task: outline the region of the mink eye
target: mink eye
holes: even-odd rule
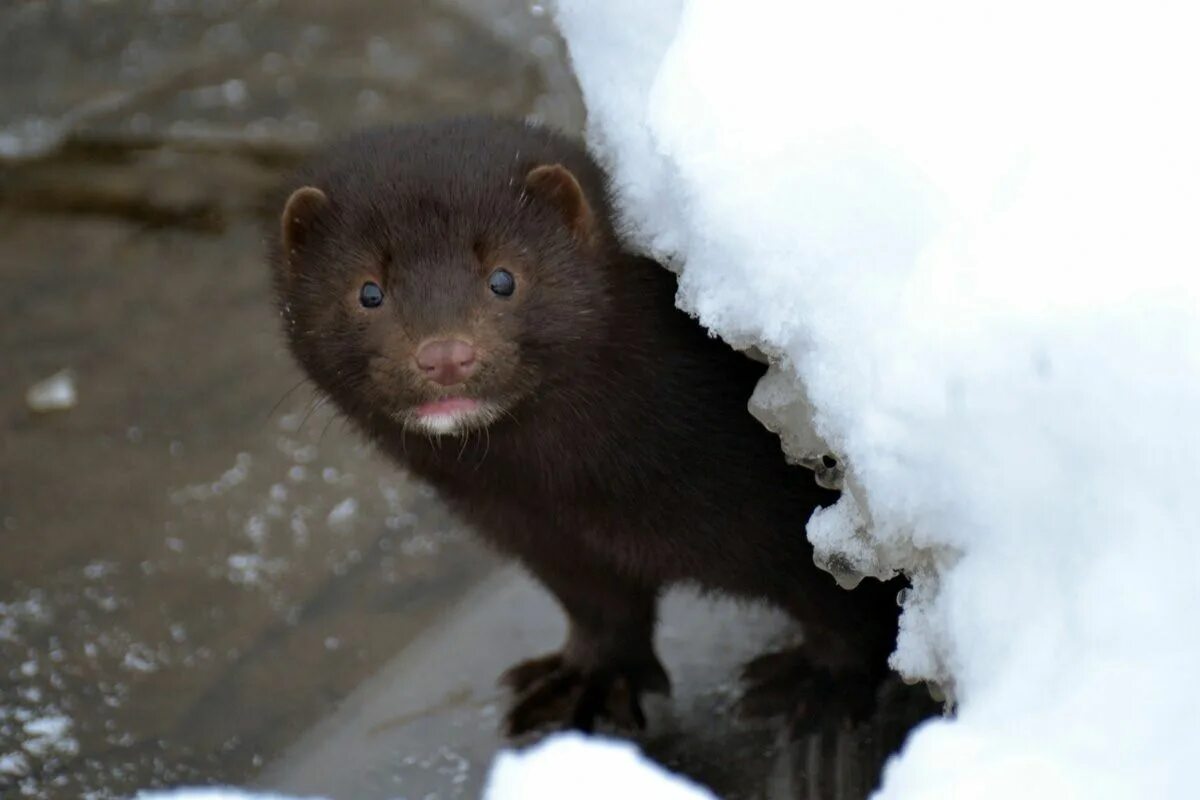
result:
[[[515,278],[510,272],[504,269],[497,269],[491,273],[488,280],[488,284],[491,291],[498,296],[505,297],[511,296],[515,290]]]
[[[375,308],[382,304],[384,297],[381,287],[377,284],[373,282],[367,282],[362,286],[359,297],[361,305],[366,308]]]

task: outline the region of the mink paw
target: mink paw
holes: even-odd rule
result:
[[[851,727],[869,718],[875,709],[882,677],[859,671],[834,672],[813,665],[802,646],[765,654],[753,659],[744,666],[741,677],[746,688],[737,705],[737,712],[744,718],[762,718],[785,717],[789,732],[794,739],[806,734]]]
[[[640,700],[643,693],[670,694],[670,680],[661,664],[653,656],[637,664],[603,665],[596,667],[582,667],[572,663],[559,653],[519,662],[501,676],[500,683],[511,688],[516,698],[505,719],[505,729],[508,736],[514,737],[541,727],[560,727],[592,732],[598,719],[606,719],[623,729],[640,731],[647,724]]]

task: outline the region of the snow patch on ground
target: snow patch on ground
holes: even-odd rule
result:
[[[71,719],[64,715],[53,715],[30,719],[24,723],[23,728],[26,737],[22,747],[33,756],[44,756],[52,752],[67,755],[74,755],[78,749],[78,744],[70,734],[73,724]]]
[[[348,497],[341,501],[331,509],[327,516],[327,522],[331,528],[338,529],[344,529],[353,523],[358,511],[358,501],[352,497]]]
[[[632,743],[587,737],[577,734],[559,734],[523,752],[504,752],[497,757],[490,774],[483,800],[556,800],[565,796],[578,800],[610,800],[615,797],[652,798],[659,800],[715,800],[708,791],[682,778],[672,775],[642,756]]]
[[[942,682],[958,699],[957,718],[922,726],[886,773],[883,796],[1188,796],[1200,737],[1194,665],[1200,662],[1200,421],[1200,115],[1191,98],[1200,66],[1195,5],[1017,1],[994,13],[946,0],[902,4],[676,0],[560,0],[557,13],[589,108],[589,144],[610,170],[629,240],[680,273],[680,304],[737,347],[757,347],[773,364],[751,404],[795,460],[810,463],[831,449],[846,469],[844,500],[807,526],[820,562],[846,582],[903,568],[912,578],[893,666],[908,676]]]
[[[0,753],[0,777],[21,778],[28,775],[33,769],[33,758],[42,763],[54,759],[70,758],[79,752],[79,744],[72,734],[73,722],[70,717],[60,713],[47,713],[40,716],[26,708],[0,706],[0,741],[17,739],[21,749]]]
[[[26,402],[30,410],[39,413],[70,410],[78,403],[78,394],[73,373],[69,370],[63,370],[31,386],[26,393]]]
[[[164,792],[142,792],[135,796],[135,800],[323,800],[319,798],[313,797],[302,798],[273,794],[249,793],[240,790],[227,788],[214,788],[188,789],[187,788]]]

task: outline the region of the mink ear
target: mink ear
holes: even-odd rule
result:
[[[567,227],[580,241],[587,242],[594,236],[595,224],[592,210],[577,179],[570,171],[560,164],[535,166],[526,176],[525,183],[529,192],[556,207],[560,212]]]
[[[294,191],[287,200],[281,218],[281,242],[283,258],[289,266],[293,266],[293,259],[297,250],[303,247],[312,234],[317,215],[328,203],[328,198],[320,189],[310,186],[306,186]]]

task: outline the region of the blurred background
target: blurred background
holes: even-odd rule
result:
[[[262,245],[263,195],[316,142],[359,125],[478,111],[532,117],[578,132],[583,113],[561,46],[542,8],[515,0],[8,0],[0,5],[0,538],[0,796],[111,797],[156,784],[244,781],[408,642],[492,566],[424,492],[365,450],[316,400],[284,353],[268,292]]]

